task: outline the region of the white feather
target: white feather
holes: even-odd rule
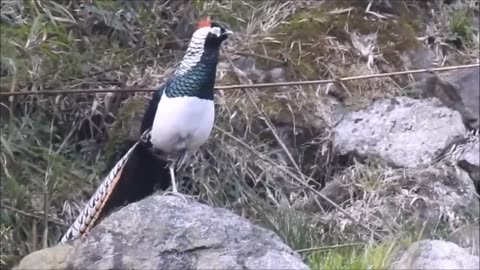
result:
[[[199,62],[203,53],[204,49],[205,40],[211,28],[209,27],[202,27],[194,32],[188,47],[185,55],[179,66],[175,71],[175,75],[182,75],[184,74]]]
[[[159,149],[165,152],[173,152],[181,150],[186,150],[190,152],[197,150],[209,137],[213,127],[215,115],[213,100],[202,99],[195,97],[179,97],[169,98],[163,93],[156,112],[151,132],[151,142],[155,148]]]
[[[193,34],[185,55],[176,71],[175,70],[175,75],[183,75],[200,61],[202,55],[204,51],[205,39],[209,33],[215,34],[218,38],[221,34],[221,29],[218,27],[203,27],[196,30]]]
[[[209,32],[217,36],[218,37],[220,37],[221,33],[221,31],[220,27],[211,27]]]

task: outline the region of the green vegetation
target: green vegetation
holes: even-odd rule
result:
[[[397,250],[397,246],[395,242],[390,243],[386,241],[380,244],[360,247],[344,247],[328,249],[309,256],[309,266],[313,269],[387,269]]]
[[[402,53],[407,51],[416,49],[420,44],[417,39],[419,16],[414,10],[408,12],[402,4],[398,6],[400,17],[380,19],[372,15],[367,19],[364,14],[365,6],[359,1],[330,1],[317,8],[300,9],[285,19],[283,23],[273,31],[273,38],[260,42],[258,47],[255,51],[259,53],[267,52],[269,56],[282,59],[286,57],[290,62],[289,70],[295,78],[312,80],[320,78],[327,79],[338,77],[347,77],[355,74],[372,72],[367,67],[367,56],[361,56],[359,52],[349,49],[358,45],[352,43],[353,36],[366,41],[365,48],[369,44],[373,50],[370,57],[377,55],[377,61],[386,62],[393,69],[403,69]],[[399,95],[401,91],[399,85],[404,85],[408,82],[400,82],[397,87],[391,87],[389,80],[377,79],[379,80],[345,82],[342,92],[347,91],[345,104],[353,109],[358,109],[369,103],[372,99],[390,95]],[[385,72],[377,69],[373,72]],[[377,52],[382,52],[381,57]],[[379,87],[382,92],[378,92]]]
[[[100,180],[96,174],[96,168],[101,167],[101,162],[94,167],[91,159],[86,158],[77,152],[75,144],[71,144],[65,129],[66,125],[59,124],[61,116],[56,112],[52,114],[37,109],[21,117],[13,119],[7,119],[2,113],[1,156],[2,167],[0,172],[2,205],[1,214],[1,222],[6,228],[1,235],[5,237],[1,248],[2,256],[21,256],[47,245],[56,243],[58,236],[65,228],[65,218],[71,219],[76,213],[78,206],[65,205],[63,202],[83,198],[82,190],[91,192],[94,185]],[[52,107],[51,103],[43,102],[44,106]],[[47,216],[48,224],[44,223]]]
[[[225,55],[234,56],[234,52],[239,51],[288,60],[288,77],[294,79],[323,79],[385,71],[374,65],[370,71],[351,43],[351,34],[363,35],[378,33],[374,52],[376,60],[393,69],[403,69],[402,53],[419,45],[416,37],[424,32],[417,7],[398,6],[399,20],[367,21],[364,15],[365,5],[357,1],[326,1],[324,5],[307,8],[298,7],[295,2],[235,0],[223,1],[193,1],[188,6],[181,1],[171,1],[169,8],[162,8],[161,1],[131,1],[95,0],[92,6],[80,7],[80,0],[67,7],[62,0],[15,1],[5,0],[1,2],[1,41],[0,92],[90,88],[155,87],[171,69],[182,55],[184,36],[190,35],[177,30],[182,23],[206,14],[229,25],[240,34],[230,43]],[[255,105],[243,91],[228,91],[219,98],[217,125],[227,132],[216,130],[198,159],[199,169],[186,169],[185,175],[196,179],[191,190],[211,205],[228,208],[277,233],[288,245],[298,251],[313,269],[350,269],[385,268],[391,261],[395,253],[417,237],[404,234],[396,238],[387,234],[383,241],[365,242],[363,238],[369,232],[350,224],[340,230],[340,223],[348,220],[333,210],[317,213],[296,210],[290,205],[303,195],[306,183],[298,181],[305,175],[314,177],[319,183],[338,177],[347,187],[352,196],[340,207],[356,209],[351,205],[362,197],[379,198],[378,205],[391,203],[383,192],[394,192],[396,187],[388,186],[385,169],[379,165],[356,165],[349,169],[334,163],[328,106],[323,96],[324,88],[303,87],[286,91],[251,91]],[[28,253],[54,244],[74,219],[114,161],[122,154],[126,145],[137,136],[135,122],[141,116],[146,100],[145,95],[105,94],[86,93],[77,95],[37,96],[2,98],[0,106],[1,147],[0,158],[1,196],[0,223],[0,266],[9,268]],[[346,105],[355,108],[368,104],[372,99],[398,94],[405,85],[388,78],[346,83],[339,87],[344,96]],[[302,172],[279,156],[284,153],[268,125],[267,118],[275,125],[289,128],[298,133],[286,147]],[[449,31],[473,42],[469,13],[459,11],[450,18]],[[257,67],[267,70],[279,64],[259,57]],[[219,84],[238,83],[241,78],[229,73]],[[446,234],[449,229],[428,231],[429,236]],[[370,221],[377,220],[372,216],[365,225],[373,229],[381,226]],[[395,234],[416,226],[405,223]],[[411,179],[399,177],[405,186]],[[405,172],[397,172],[400,176],[409,175]]]
[[[453,35],[459,37],[465,41],[463,42],[471,42],[474,37],[474,27],[472,19],[472,12],[468,10],[461,10],[453,12],[449,25],[450,30]]]
[[[113,116],[118,109],[118,97],[105,102],[106,97],[85,94],[42,98],[32,96],[3,99],[0,109],[1,143],[0,168],[2,206],[1,211],[1,248],[0,263],[4,266],[12,266],[23,256],[38,249],[56,244],[60,236],[70,224],[83,206],[82,202],[90,196],[104,176],[109,159],[102,151]],[[131,23],[114,14],[120,7],[117,1],[96,1],[90,12],[83,13],[77,1],[66,7],[64,1],[8,1],[2,1],[1,44],[1,66],[0,91],[33,91],[37,90],[115,87],[136,62],[145,62],[159,53],[156,47],[145,41],[142,49],[131,40],[131,35],[122,35]],[[151,16],[138,26],[146,33],[152,29],[157,31]],[[173,56],[164,57],[166,65]]]
[[[264,224],[269,224],[266,227],[274,231],[291,247],[299,252],[312,269],[386,269],[396,260],[401,252],[414,242],[431,237],[430,235],[426,235],[422,229],[418,230],[412,229],[386,239],[380,242],[370,239],[370,241],[362,241],[351,235],[350,240],[347,233],[340,238],[336,235],[325,235],[321,224],[314,222],[305,215],[300,214],[299,212],[283,209],[268,218],[268,221],[263,221]]]
[[[276,32],[286,38],[279,40],[289,44],[300,41],[304,43],[289,49],[288,55],[304,77],[312,79],[317,77],[319,73],[324,74],[328,71],[328,67],[320,64],[334,59],[328,56],[339,54],[338,47],[331,44],[331,37],[342,43],[348,43],[351,38],[350,34],[366,35],[374,33],[378,34],[378,41],[376,45],[381,52],[387,49],[390,53],[409,50],[418,46],[418,42],[416,38],[416,20],[415,13],[400,12],[401,16],[398,20],[387,19],[380,23],[365,19],[363,3],[351,1],[333,1],[318,8],[301,10],[289,17],[283,25]],[[276,51],[286,48],[275,42],[269,49]],[[397,58],[385,59],[397,65],[401,61]],[[336,74],[340,76],[348,76],[348,74]],[[340,59],[335,60],[340,64]]]

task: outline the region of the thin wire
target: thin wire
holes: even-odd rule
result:
[[[346,81],[377,78],[398,75],[402,75],[422,73],[432,73],[436,71],[445,71],[470,68],[476,67],[480,67],[480,63],[473,64],[452,66],[427,69],[420,69],[403,71],[384,73],[346,77],[334,79],[299,81],[295,81],[275,83],[245,84],[216,86],[214,90],[226,90],[252,88],[263,88],[285,86],[295,86],[308,85],[321,84],[336,83]],[[64,94],[87,93],[117,93],[148,92],[152,92],[157,89],[141,89],[131,88],[129,89],[67,89],[49,90],[30,92],[0,92],[0,97],[35,95],[55,95]]]

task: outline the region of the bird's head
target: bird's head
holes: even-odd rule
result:
[[[182,75],[192,68],[204,57],[210,59],[210,63],[217,63],[218,54],[220,50],[220,46],[233,32],[228,29],[217,22],[211,21],[209,17],[199,21],[196,29],[192,36],[185,55],[175,73],[177,75]]]
[[[219,49],[219,48],[223,41],[225,41],[229,36],[233,34],[233,32],[220,24],[219,22],[211,21],[209,17],[201,20],[197,23],[197,27],[192,37],[189,47],[193,46],[196,47],[203,45],[203,49]]]

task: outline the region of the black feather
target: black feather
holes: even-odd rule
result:
[[[121,177],[112,194],[102,210],[101,216],[104,217],[117,208],[142,199],[158,190],[166,190],[171,184],[169,171],[167,162],[154,155],[151,144],[146,142],[140,142],[131,154],[123,169]],[[168,84],[169,80],[158,88],[154,93],[146,108],[142,121],[140,132],[141,135],[147,130],[151,129],[160,100],[165,88]]]
[[[166,83],[162,85],[154,92],[154,93],[146,109],[143,117],[141,126],[140,130],[140,134],[143,134],[146,130],[151,128],[153,124],[157,108],[160,101],[166,85],[168,84]]]
[[[157,190],[166,190],[170,184],[170,175],[166,162],[155,157],[152,152],[150,146],[144,143],[139,143],[130,156],[123,169],[119,180],[106,203],[102,209],[98,221],[113,211],[118,208],[140,200],[152,194]]]

